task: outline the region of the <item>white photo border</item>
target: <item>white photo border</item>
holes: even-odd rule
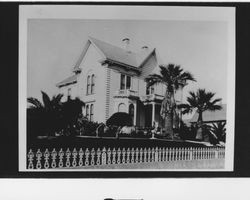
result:
[[[155,171],[233,171],[234,161],[234,135],[235,113],[235,7],[214,7],[166,6],[130,6],[104,5],[106,6],[96,5],[21,5],[19,8],[19,171],[40,171],[49,172],[62,170],[28,170],[26,167],[27,161],[26,132],[27,82],[27,31],[28,19],[95,19],[140,20],[185,20],[208,21],[224,21],[228,22],[228,51],[227,86],[227,137],[225,167],[226,168],[213,170],[208,169],[202,170],[195,169],[189,170],[184,169],[180,170],[175,169],[167,170],[152,170]],[[110,171],[108,170],[82,170],[70,169],[65,171],[82,171]],[[117,171],[153,171],[151,170],[114,170]]]

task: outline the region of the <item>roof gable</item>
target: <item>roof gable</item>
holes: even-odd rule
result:
[[[124,49],[105,42],[92,37],[89,37],[89,38],[73,70],[74,71],[80,70],[79,66],[85,55],[87,51],[90,44],[91,43],[96,47],[105,60],[109,60],[110,61],[115,62],[129,66],[139,69],[140,69],[148,58],[154,53],[155,49],[148,50],[146,51],[142,51],[138,53],[132,52],[133,51],[128,51]]]

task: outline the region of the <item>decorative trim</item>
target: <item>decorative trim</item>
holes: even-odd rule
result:
[[[85,104],[87,104],[96,102],[96,100],[92,100],[88,101],[84,101]]]
[[[109,114],[110,102],[110,87],[111,73],[111,69],[107,67],[106,70],[106,80],[105,84],[106,90],[105,107],[105,121],[109,118]]]

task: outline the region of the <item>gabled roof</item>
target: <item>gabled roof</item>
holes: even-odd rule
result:
[[[78,74],[75,74],[65,79],[57,84],[55,85],[58,87],[60,87],[72,84],[77,82],[77,80]]]
[[[101,51],[106,60],[118,63],[122,65],[122,64],[135,68],[139,69],[143,63],[155,50],[155,48],[153,49],[149,49],[146,51],[141,51],[140,53],[136,53],[131,51],[128,51],[124,49],[105,42],[92,37],[89,37],[87,44],[89,46],[90,42]],[[84,56],[86,52],[83,52],[80,57],[73,71],[75,71],[79,70],[79,67],[80,63]],[[87,50],[86,46],[83,51],[87,51]]]
[[[203,112],[202,116],[203,118],[203,122],[210,122],[221,121],[225,121],[226,119],[226,108],[227,108],[226,104],[222,104],[222,108],[221,110],[211,111],[207,111]],[[196,111],[190,122],[193,123],[197,122],[198,118],[198,114]]]

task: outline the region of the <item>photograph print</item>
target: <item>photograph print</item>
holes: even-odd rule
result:
[[[20,6],[19,57],[19,171],[232,171],[234,154],[234,100],[235,42],[234,8],[199,7],[109,6],[67,6],[43,5],[29,6]]]

